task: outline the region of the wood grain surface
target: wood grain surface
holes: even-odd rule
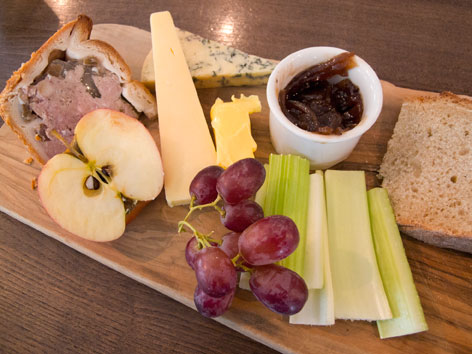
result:
[[[125,1],[96,2],[92,1],[6,1],[0,4],[0,84],[62,24],[74,18],[79,13],[87,13],[98,23],[122,23],[149,30],[148,16],[150,12],[170,9],[178,26],[210,38],[219,40],[258,55],[280,59],[291,51],[311,45],[329,44],[353,50],[373,65],[380,77],[401,86],[437,91],[448,90],[471,95],[469,64],[472,50],[471,7],[470,3],[434,2],[361,1],[301,2],[199,1],[149,1],[131,5]],[[0,212],[0,352],[272,352],[268,348],[201,316],[165,296],[91,260]],[[428,246],[408,238],[403,239],[431,331],[427,333],[386,341],[377,339],[375,326],[364,323],[339,322],[334,329],[317,329],[318,336],[326,339],[316,348],[324,352],[471,352],[471,287],[472,263],[469,255]],[[20,149],[14,157],[6,155],[0,163],[2,174],[15,181],[14,190],[30,188],[22,178],[37,169],[20,163],[28,154]],[[362,164],[370,171],[374,171],[386,147],[375,143],[376,136],[373,132],[363,143],[367,156],[356,151],[341,168],[353,168]],[[137,224],[115,247],[115,252],[124,253],[131,243],[143,236]],[[199,92],[206,112],[216,96],[230,97],[232,90],[215,90]],[[125,252],[128,259],[148,263],[160,253],[160,247],[144,250],[149,258],[139,259],[142,253]],[[270,141],[262,136],[265,129],[262,112],[254,125],[256,140],[266,148]],[[267,149],[262,146],[258,157],[264,161]],[[239,294],[237,307],[249,299]],[[139,217],[150,218],[151,206]],[[363,341],[364,335],[375,339],[370,344]],[[14,205],[21,211],[24,204],[17,200]],[[176,242],[165,237],[160,243]],[[294,336],[302,339],[304,330]],[[373,172],[369,183],[376,183]],[[164,231],[174,232],[170,224]],[[390,121],[384,129],[394,127]]]

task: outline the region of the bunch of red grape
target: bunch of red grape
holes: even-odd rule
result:
[[[192,200],[190,212],[181,225],[189,226],[186,220],[195,208],[210,206],[220,211],[222,224],[231,231],[218,241],[198,232],[192,228],[194,235],[187,244],[185,254],[187,262],[195,272],[197,281],[194,297],[195,306],[201,314],[207,317],[216,317],[222,315],[231,305],[237,286],[237,271],[246,271],[251,273],[250,282],[251,289],[256,298],[272,311],[289,316],[300,311],[306,302],[308,291],[304,280],[296,273],[275,263],[285,258],[295,250],[299,242],[299,234],[296,225],[290,218],[279,215],[264,217],[262,208],[251,199],[264,182],[265,170],[262,164],[254,159],[249,158],[238,161],[225,170],[217,166],[210,166],[197,173],[189,187]],[[223,199],[223,207],[219,208],[216,204]]]

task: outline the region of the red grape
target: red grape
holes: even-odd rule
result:
[[[227,254],[230,259],[232,259],[238,255],[239,251],[238,241],[241,233],[232,232],[223,236],[222,243],[219,247]],[[248,263],[241,258],[237,260],[236,266],[236,271],[243,272],[247,271],[242,267],[252,268],[252,265]]]
[[[194,302],[199,313],[206,317],[217,317],[223,314],[231,305],[235,293],[235,289],[227,294],[221,297],[213,297],[207,294],[197,284],[194,294]]]
[[[234,205],[229,204],[225,204],[224,207],[225,215],[221,217],[221,221],[225,227],[231,230],[236,232],[240,232],[244,231],[247,227],[255,222],[260,219],[264,217],[263,210],[260,205],[255,202],[251,200],[244,200]]]
[[[194,269],[194,265],[195,259],[200,249],[198,246],[198,242],[196,238],[197,237],[192,237],[188,242],[186,246],[185,253],[185,257],[188,264],[192,269]]]
[[[265,265],[274,263],[285,258],[295,250],[299,242],[299,233],[295,223],[290,218],[280,215],[274,215],[259,220],[254,223],[244,230],[239,239],[239,251],[243,258],[249,263],[253,265]]]
[[[247,199],[254,195],[264,182],[266,173],[262,164],[254,158],[246,158],[236,162],[227,168],[219,177],[216,185],[216,189],[225,202],[229,204],[236,204],[245,199]]]
[[[235,232],[232,232],[227,234],[222,237],[222,244],[218,247],[222,250],[227,254],[230,259],[232,259],[239,253],[238,242],[240,234]]]
[[[185,253],[185,257],[188,264],[192,269],[196,269],[194,267],[194,263],[197,255],[201,248],[199,248],[198,242],[196,238],[197,237],[192,237],[188,242],[186,246]],[[209,241],[209,244],[213,246],[217,246],[219,244],[215,243],[217,242]]]
[[[196,198],[194,204],[197,205],[207,204],[213,202],[217,197],[218,193],[216,189],[217,180],[224,170],[219,166],[214,165],[205,168],[200,171],[193,179],[190,185],[189,190],[191,196]]]
[[[237,274],[234,266],[230,259],[224,251],[216,247],[206,247],[199,252],[194,262],[194,267],[198,284],[204,292],[213,297],[222,297],[235,289],[237,281]]]
[[[298,312],[303,308],[308,296],[308,290],[304,280],[296,273],[286,268],[273,264],[260,267],[256,267],[252,274],[249,282],[251,290],[258,300],[271,310],[277,313],[287,315],[292,315]]]

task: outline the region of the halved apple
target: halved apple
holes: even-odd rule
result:
[[[99,109],[84,115],[75,128],[75,144],[65,153],[54,156],[43,168],[38,179],[38,191],[42,203],[48,213],[61,227],[78,236],[95,241],[109,241],[119,238],[125,231],[127,206],[129,202],[153,200],[163,188],[163,170],[160,155],[156,145],[148,130],[137,120],[119,112],[105,109]]]

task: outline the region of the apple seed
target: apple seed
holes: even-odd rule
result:
[[[96,178],[91,175],[87,177],[87,178],[85,181],[85,188],[89,190],[98,190],[100,187],[100,183]]]

